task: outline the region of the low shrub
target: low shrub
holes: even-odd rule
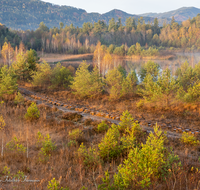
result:
[[[17,104],[24,104],[24,98],[20,92],[17,92],[19,93],[15,96],[14,103]]]
[[[196,138],[191,132],[183,132],[183,133],[180,139],[181,142],[187,145],[190,145],[195,146],[199,144],[200,143]]]
[[[114,175],[114,183],[117,189],[130,189],[132,186],[136,189],[147,189],[151,184],[151,179],[157,179],[161,177],[163,172],[167,172],[169,168],[167,168],[172,166],[172,162],[176,161],[179,158],[170,154],[164,146],[165,138],[166,138],[158,128],[157,125],[154,129],[155,134],[151,133],[150,134],[145,144],[141,144],[141,148],[137,147],[130,150],[129,154],[127,159],[125,159],[123,164],[119,165],[118,169],[118,173]]]
[[[37,106],[36,103],[32,102],[32,104],[28,107],[27,112],[25,115],[25,119],[30,120],[31,120],[31,121],[39,118],[40,116],[40,111],[39,111]]]
[[[67,186],[66,188],[60,187],[60,185],[59,181],[55,180],[55,178],[54,178],[50,181],[48,181],[48,185],[47,186],[48,190],[69,190],[69,189]]]
[[[22,145],[19,139],[16,138],[18,137],[14,137],[10,142],[6,144],[6,149],[13,152],[20,153],[25,153],[26,151],[26,147]]]
[[[45,162],[46,161],[50,158],[51,154],[56,148],[56,147],[55,143],[53,143],[49,134],[48,134],[44,137],[43,138],[42,142],[41,140],[42,147],[39,153],[39,161]]]
[[[108,126],[109,127],[104,120],[99,124],[98,123],[97,130],[99,133],[100,133],[108,130]]]
[[[100,156],[104,159],[109,158],[109,159],[117,157],[122,151],[122,148],[120,144],[120,133],[118,127],[114,124],[112,124],[111,128],[108,129],[107,133],[106,133],[104,138],[103,138],[98,146],[99,148],[99,152]]]
[[[82,129],[81,131],[78,127],[77,129],[73,129],[70,133],[69,131],[69,136],[70,140],[76,140],[82,136]]]
[[[95,148],[91,148],[91,146],[88,150],[83,144],[83,142],[80,146],[80,148],[78,150],[79,157],[83,159],[84,165],[88,168],[93,168],[97,166],[97,165],[101,163],[99,154]]]

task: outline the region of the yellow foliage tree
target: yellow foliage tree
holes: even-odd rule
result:
[[[111,67],[114,63],[113,58],[110,53],[107,52],[103,58],[102,71],[104,77],[106,72],[106,71],[111,68]]]
[[[97,44],[96,48],[94,52],[94,56],[93,60],[97,65],[99,70],[99,74],[101,74],[101,68],[102,70],[101,66],[103,61],[102,61],[104,56],[104,52],[102,47],[101,44],[100,40]]]
[[[2,48],[2,51],[1,52],[4,59],[4,64],[8,64],[6,65],[11,66],[12,60],[14,56],[14,50],[11,45],[9,41],[9,43],[5,42]]]

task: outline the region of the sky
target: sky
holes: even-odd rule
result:
[[[48,2],[59,5],[65,5],[83,9],[87,11],[88,13],[92,12],[105,13],[110,11],[111,10],[115,9],[119,9],[128,13],[133,14],[139,14],[153,12],[159,13],[163,12],[167,12],[173,10],[183,7],[195,7],[200,8],[200,0],[97,0],[46,0],[41,0],[47,2]]]

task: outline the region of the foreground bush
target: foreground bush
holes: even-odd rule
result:
[[[110,158],[114,158],[118,156],[122,151],[120,143],[120,133],[117,126],[114,123],[108,130],[105,136],[102,140],[100,144],[98,145],[99,147],[99,151],[100,155],[103,159]]]
[[[151,183],[151,179],[158,179],[162,177],[162,173],[164,176],[172,166],[174,161],[178,160],[178,157],[173,155],[164,147],[165,137],[159,129],[156,126],[154,129],[155,134],[151,133],[150,134],[145,144],[141,144],[141,148],[138,147],[131,149],[127,159],[125,159],[123,164],[119,165],[118,169],[118,173],[114,177],[114,183],[117,189],[130,189],[133,187],[136,189],[145,189],[149,187]]]
[[[66,188],[60,187],[60,185],[59,181],[55,180],[55,178],[54,178],[50,181],[48,181],[48,185],[47,186],[48,190],[69,190],[69,189],[67,186]]]
[[[40,141],[40,142],[42,145],[42,147],[39,153],[39,160],[43,162],[48,161],[50,157],[52,152],[56,149],[56,147],[55,143],[53,143],[49,134],[45,135],[47,136],[41,138]]]
[[[97,166],[97,165],[101,163],[101,161],[99,155],[99,154],[95,148],[91,148],[91,146],[88,150],[83,144],[84,143],[82,143],[79,148],[78,151],[79,156],[82,160],[83,158],[83,161],[84,165],[88,168],[93,168]]]
[[[36,103],[32,102],[32,104],[28,107],[27,112],[25,115],[25,119],[30,120],[31,120],[31,121],[39,118],[40,116],[40,111],[39,111],[37,106]]]

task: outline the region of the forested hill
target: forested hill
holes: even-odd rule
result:
[[[113,10],[109,12],[104,14],[94,13],[88,13],[84,10],[68,6],[61,6],[55,5],[38,0],[0,0],[0,23],[4,24],[8,27],[15,29],[19,29],[26,30],[28,29],[33,30],[38,28],[40,22],[44,22],[49,28],[58,27],[60,22],[64,22],[64,25],[70,25],[72,22],[74,26],[81,27],[84,22],[91,22],[93,23],[99,20],[104,20],[108,25],[109,19],[114,18],[117,20],[121,16],[122,24],[126,24],[125,23],[126,18],[131,17],[139,18],[140,16],[128,14],[122,11],[118,10]],[[145,22],[152,21],[152,23],[154,19],[150,17],[144,17]]]
[[[200,9],[193,7],[182,7],[182,8],[175,10],[163,13],[148,13],[142,14],[139,16],[155,17],[159,18],[157,19],[166,18],[172,18],[173,15],[175,19],[175,20],[181,22],[186,20],[190,18],[192,19],[194,17],[199,13],[200,13]]]

